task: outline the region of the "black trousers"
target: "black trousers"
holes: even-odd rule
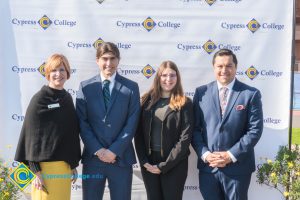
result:
[[[177,164],[177,165],[165,174],[153,174],[149,172],[143,167],[141,167],[141,170],[146,190],[147,194],[147,200],[182,200],[183,191],[185,182],[187,177],[188,165],[188,157]],[[152,152],[150,160],[150,164],[154,165],[164,161],[161,157],[159,152]]]

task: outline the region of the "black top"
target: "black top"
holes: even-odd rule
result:
[[[166,111],[166,112],[162,121],[161,137],[161,149],[160,153],[163,161],[157,164],[158,167],[161,171],[164,174],[176,166],[183,160],[188,158],[189,152],[189,148],[192,136],[193,130],[194,119],[193,110],[193,105],[191,100],[188,97],[185,105],[182,106],[180,110],[176,109],[172,110],[169,106]],[[142,166],[146,163],[150,163],[151,158],[152,154],[150,143],[150,135],[152,127],[150,122],[153,118],[154,112],[154,106],[147,110],[149,104],[151,103],[151,99],[149,97],[142,106],[142,110],[138,127],[134,140],[135,144],[136,152],[139,159],[140,165]]]
[[[169,104],[170,98],[160,98],[154,107],[154,113],[151,126],[151,150],[154,151],[158,151],[158,153],[161,149],[161,138],[162,138],[161,134],[162,130],[162,126],[163,120]]]
[[[78,166],[78,164],[81,158],[81,153],[79,135],[79,125],[72,98],[70,94],[65,90],[58,90],[51,88],[48,86],[43,86],[40,91],[33,96],[27,109],[15,156],[15,160],[26,164],[30,161],[34,162],[51,161],[64,161],[68,163],[72,169]]]

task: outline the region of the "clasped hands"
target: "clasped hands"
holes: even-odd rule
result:
[[[109,163],[115,163],[116,161],[116,154],[115,154],[111,151],[109,149],[101,148],[102,149],[98,150],[96,154],[99,159],[104,162]]]
[[[213,167],[217,167],[219,168],[224,167],[228,164],[232,162],[231,158],[227,152],[225,151],[221,151],[223,152],[217,152],[209,153],[205,159],[209,164],[209,166],[215,168]]]
[[[161,170],[156,166],[158,165],[152,165],[148,163],[146,163],[143,165],[146,169],[146,170],[150,172],[151,173],[156,174],[160,174],[161,172]]]

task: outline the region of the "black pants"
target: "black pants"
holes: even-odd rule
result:
[[[147,200],[182,200],[183,191],[185,182],[187,177],[188,163],[188,157],[177,164],[177,165],[165,174],[153,174],[149,172],[143,167],[141,169],[142,174],[145,186],[147,193]],[[154,165],[164,161],[161,157],[159,152],[152,152],[150,160],[150,164]]]

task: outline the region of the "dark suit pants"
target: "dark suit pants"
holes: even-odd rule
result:
[[[202,195],[205,200],[247,200],[248,198],[247,196],[248,190],[250,183],[251,178],[251,174],[245,175],[228,175],[217,169],[216,173],[208,173],[202,172],[200,171],[199,175],[199,179],[200,191]]]
[[[120,167],[116,165],[112,164],[105,164],[102,166],[87,165],[83,164],[83,175],[90,177],[82,180],[83,194],[83,200],[102,200],[105,187],[106,180],[108,180],[108,185],[110,192],[110,200],[131,200],[132,172],[132,166],[124,167]]]
[[[183,191],[185,182],[187,177],[188,163],[188,159],[186,158],[176,165],[176,166],[166,173],[162,174],[153,174],[149,172],[143,167],[141,167],[141,170],[145,186],[147,193],[147,200],[182,200]],[[152,153],[150,160],[150,164],[157,164],[164,160],[160,156],[159,152]]]

